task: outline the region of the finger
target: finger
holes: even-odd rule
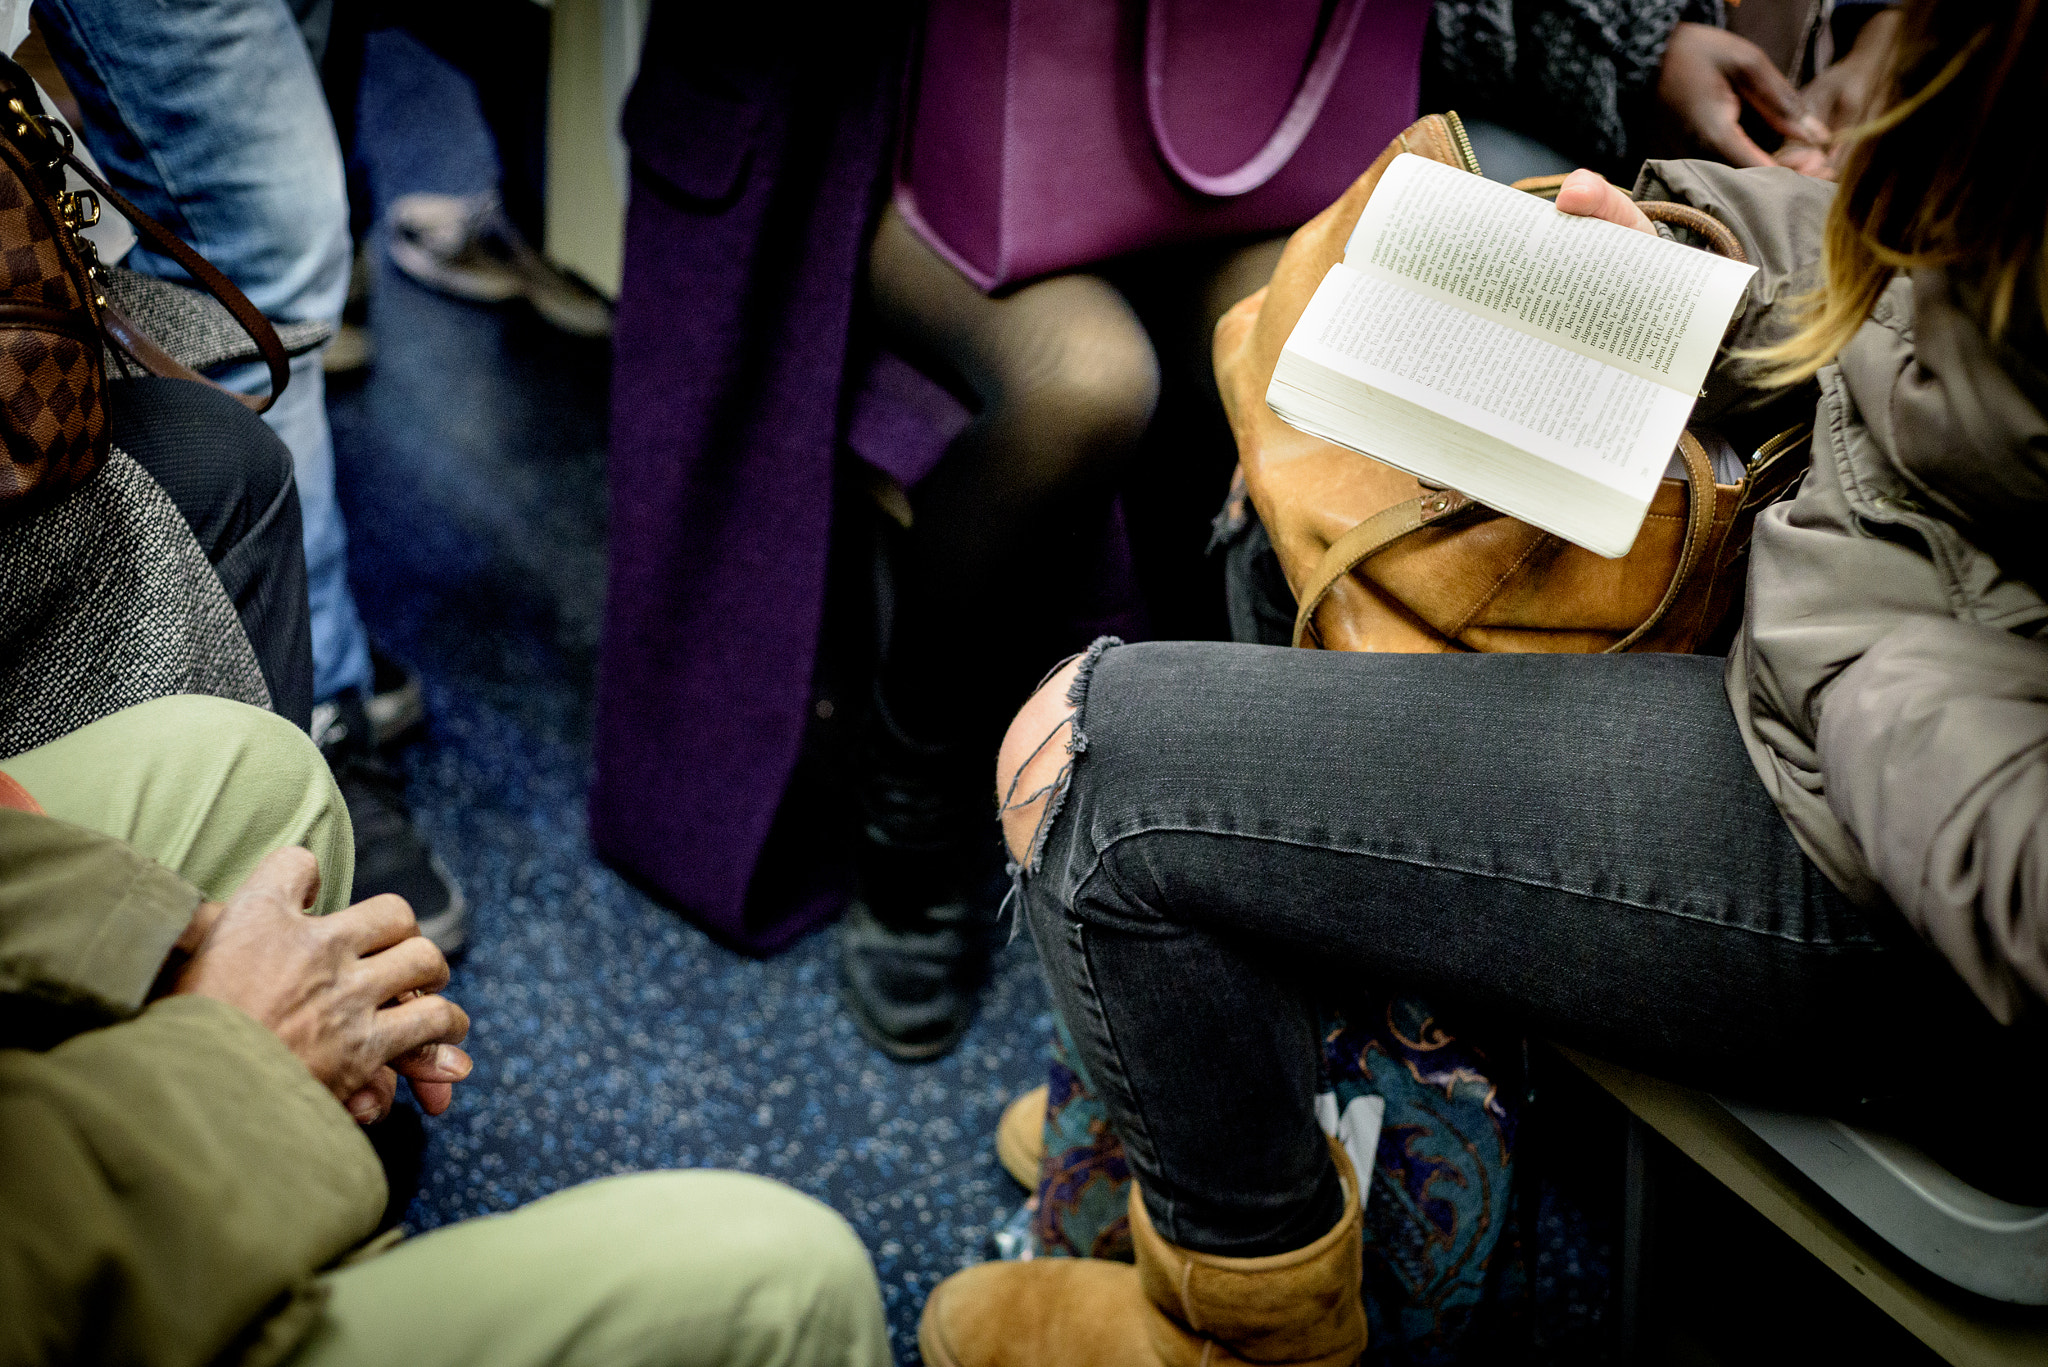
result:
[[[1827,154],[1822,150],[1801,142],[1788,142],[1774,155],[1777,164],[1793,169],[1804,175],[1819,178],[1829,178],[1832,174]]]
[[[455,1044],[431,1043],[392,1059],[391,1067],[417,1085],[423,1083],[456,1083],[465,1080],[473,1069],[473,1058]]]
[[[361,1125],[373,1124],[388,1115],[395,1101],[397,1076],[393,1069],[385,1067],[377,1070],[366,1084],[347,1099],[345,1105],[351,1116]]]
[[[1745,134],[1733,119],[1702,122],[1697,131],[1702,143],[1732,166],[1743,167],[1771,166],[1775,164],[1764,150]]]
[[[422,936],[415,935],[389,948],[365,956],[358,961],[351,986],[363,991],[369,1004],[376,1005],[392,1002],[411,990],[426,994],[440,991],[449,982],[449,968],[443,952]]]
[[[437,1116],[445,1112],[452,1104],[453,1088],[449,1083],[425,1083],[414,1081],[412,1085],[413,1094],[424,1112],[430,1116]]]
[[[1647,218],[1627,195],[1595,172],[1582,168],[1571,173],[1560,187],[1556,202],[1559,211],[1576,216],[1597,218],[1628,228],[1655,232]]]
[[[381,1009],[375,1014],[376,1048],[379,1057],[390,1061],[430,1043],[459,1044],[467,1035],[470,1020],[459,1006],[439,995],[430,995]]]
[[[1761,49],[1746,42],[1732,63],[1731,80],[1748,103],[1777,131],[1786,137],[1824,145],[1832,136],[1826,125],[1808,111],[1800,93]]]
[[[1270,290],[1270,286],[1262,286],[1257,290],[1238,301],[1218,319],[1215,331],[1221,332],[1227,322],[1233,326],[1249,326],[1250,322],[1256,319]]]
[[[383,894],[353,905],[326,918],[323,925],[328,932],[340,938],[360,955],[367,955],[390,947],[417,935],[417,924],[410,906],[403,898],[393,894]]]
[[[244,881],[231,900],[237,900],[250,895],[275,899],[284,907],[300,910],[312,906],[321,885],[317,858],[309,850],[299,847],[287,847],[273,851],[262,860]]]

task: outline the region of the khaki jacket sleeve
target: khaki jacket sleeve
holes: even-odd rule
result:
[[[1811,382],[1788,389],[1759,389],[1752,364],[1740,359],[1738,353],[1785,340],[1798,325],[1801,300],[1820,283],[1820,246],[1835,187],[1785,168],[1735,168],[1711,162],[1686,160],[1646,162],[1633,192],[1640,199],[1675,201],[1703,210],[1729,227],[1742,244],[1750,264],[1756,267],[1694,413],[1699,421],[1712,423],[1725,415],[1767,412],[1775,428],[1811,419],[1818,394]]]
[[[78,1029],[126,1018],[140,1010],[155,979],[202,897],[196,888],[119,840],[45,816],[0,808],[0,995],[8,1008],[0,1013],[0,1044],[51,1043]]]
[[[2028,997],[2048,998],[2048,644],[1977,624],[1925,616],[1894,629],[1842,672],[1829,690],[1817,737],[1829,805],[1859,842],[1888,895],[1914,925],[1955,965],[1995,1016],[2009,1023],[2026,1008]]]
[[[229,1005],[200,997],[161,1000],[128,1022],[85,1032],[46,1052],[0,1050],[0,1347],[0,1364],[100,1361],[171,1365],[275,1360],[308,1329],[320,1303],[314,1273],[372,1234],[387,1195],[374,1152],[346,1112],[267,1029]]]

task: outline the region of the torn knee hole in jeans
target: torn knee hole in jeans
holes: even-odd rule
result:
[[[1000,804],[999,817],[1040,804],[1023,860],[1010,863],[1014,896],[1026,874],[1036,872],[1053,825],[1061,812],[1071,783],[1077,758],[1088,749],[1088,741],[1081,720],[1093,670],[1106,650],[1123,642],[1117,637],[1102,637],[1095,641],[1084,655],[1065,696],[1069,711],[1040,738],[1010,778]],[[1064,733],[1064,760],[1050,779],[1025,792],[1019,792],[1033,766]],[[1071,661],[1069,657],[1048,673],[1040,688]]]

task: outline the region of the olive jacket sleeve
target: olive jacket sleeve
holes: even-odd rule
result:
[[[296,1344],[319,1310],[315,1273],[372,1234],[387,1196],[375,1154],[345,1111],[270,1031],[231,1005],[195,996],[147,1002],[149,990],[200,897],[195,889],[119,842],[46,817],[0,810],[0,998],[6,1002],[6,1037],[0,1040],[0,1365],[92,1360],[166,1364],[275,1361]]]

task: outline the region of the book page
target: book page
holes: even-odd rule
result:
[[[1338,264],[1332,267],[1287,343],[1286,350],[1365,385],[1414,403],[1634,498],[1646,500],[1661,478],[1694,400],[1687,394],[1446,302],[1418,294],[1404,284]]]
[[[1691,396],[1696,395],[1754,268],[1615,224],[1563,214],[1547,201],[1424,158],[1405,153],[1390,164],[1348,244],[1346,264],[1367,275],[1391,282]]]

